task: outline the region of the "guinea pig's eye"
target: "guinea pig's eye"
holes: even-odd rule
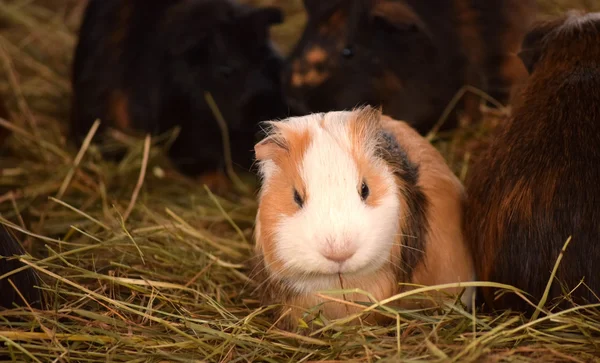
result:
[[[296,189],[294,189],[294,200],[299,207],[302,208],[304,202],[302,198]]]
[[[351,59],[354,54],[352,47],[349,45],[342,50],[342,56],[347,59]]]
[[[366,200],[369,195],[369,191],[370,193],[367,183],[363,181],[362,185],[361,186],[361,192],[360,190],[361,197],[363,201]]]

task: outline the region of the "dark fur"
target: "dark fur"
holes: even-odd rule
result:
[[[480,88],[504,105],[510,103],[512,88],[527,78],[527,72],[517,56],[519,50],[524,37],[535,19],[537,8],[536,0],[452,0],[462,49],[468,60],[467,83]],[[418,0],[408,0],[416,6],[420,3],[433,3],[437,0],[422,1]]]
[[[9,121],[10,119],[10,115],[3,98],[0,95],[0,118],[5,119],[3,120]],[[7,137],[10,135],[10,130],[7,129],[3,127],[0,127],[0,145],[2,145]]]
[[[313,0],[304,0],[308,15],[308,23],[300,40],[290,57],[284,78],[286,90],[294,102],[304,103],[311,112],[324,112],[334,109],[348,109],[361,104],[381,105],[385,114],[407,121],[422,134],[427,133],[438,120],[451,100],[463,85],[470,84],[486,90],[504,102],[513,80],[506,77],[503,72],[509,59],[522,68],[515,55],[514,42],[506,39],[516,38],[518,44],[533,13],[530,6],[535,0],[361,0],[320,2]],[[317,85],[293,85],[294,73],[309,71],[312,67],[330,76]],[[327,51],[327,62],[310,67],[305,57],[315,46],[320,46]],[[394,4],[396,8],[404,7],[406,11],[375,13],[374,8]],[[441,130],[453,128],[457,123],[457,113],[453,111]],[[346,46],[351,46],[354,56],[348,60],[341,54]],[[320,29],[327,28],[332,29],[334,22],[338,24],[338,32],[323,34]],[[463,2],[467,10],[460,9]],[[394,76],[398,81],[391,81]]]
[[[228,124],[234,163],[248,170],[252,162],[252,150],[260,121],[285,117],[290,114],[283,98],[279,76],[282,60],[269,43],[269,27],[282,21],[282,13],[276,8],[253,8],[240,5],[228,0],[90,0],[83,19],[73,64],[72,132],[79,142],[85,136],[96,118],[100,118],[104,125],[144,132],[162,133],[179,125],[182,131],[170,150],[170,156],[183,173],[197,174],[219,170],[224,164],[221,131],[204,97],[204,91],[210,91]],[[121,92],[120,100],[126,100],[127,109],[123,112],[113,110],[119,104],[110,98],[116,93]],[[119,127],[117,114],[126,115]]]
[[[390,134],[386,132],[381,132],[380,137],[380,148],[378,154],[393,168],[395,176],[399,179],[403,186],[402,191],[403,196],[406,200],[408,210],[406,214],[407,222],[403,227],[402,234],[402,244],[403,248],[401,254],[401,262],[400,267],[403,269],[397,272],[400,276],[400,281],[411,281],[413,271],[419,264],[424,263],[426,246],[426,242],[429,226],[427,218],[427,212],[429,205],[429,201],[421,189],[418,185],[419,179],[419,167],[413,163],[396,139]]]
[[[582,279],[591,291],[584,285],[578,287],[570,297],[575,304],[599,302],[595,294],[600,293],[600,278],[596,266],[600,261],[600,193],[597,186],[600,173],[600,21],[589,21],[576,26],[568,25],[563,18],[536,27],[525,39],[521,56],[527,68],[531,70],[530,78],[522,91],[509,124],[503,125],[490,146],[471,167],[466,182],[468,201],[464,219],[465,236],[475,254],[476,272],[479,280],[510,284],[532,295],[534,304],[541,298],[557,258],[566,240],[572,235],[572,239],[565,253],[550,291],[549,302],[576,287]],[[497,310],[509,308],[531,313],[532,308],[513,293],[494,301],[494,289],[481,289],[486,305]],[[570,302],[561,300],[558,308],[570,307]]]
[[[14,305],[21,306],[27,306],[13,287],[8,280],[10,279],[26,300],[28,304],[34,308],[40,308],[43,301],[42,291],[34,286],[41,286],[39,276],[30,268],[27,269],[11,275],[4,279],[0,280],[0,308],[4,308],[9,309],[14,307]],[[14,258],[15,255],[23,255],[25,252],[20,244],[10,233],[4,226],[0,226],[0,276],[1,276],[25,265]]]
[[[328,8],[314,4],[307,6],[309,16],[306,28],[298,44],[291,54],[284,78],[287,94],[296,101],[305,104],[311,112],[326,112],[332,110],[348,109],[367,104],[375,106],[382,105],[383,112],[396,118],[407,120],[422,133],[427,131],[440,117],[447,103],[460,87],[460,81],[434,43],[427,28],[409,11],[392,16],[375,15],[366,0],[352,0],[327,3]],[[330,74],[328,79],[315,86],[309,85],[293,86],[293,73],[309,72],[311,68]],[[310,66],[305,58],[315,45],[327,51],[326,62]],[[322,35],[319,30],[327,27],[334,29],[334,21],[340,28]],[[351,58],[344,57],[343,52],[348,46],[354,54]]]

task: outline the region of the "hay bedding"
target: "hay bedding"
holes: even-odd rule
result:
[[[251,252],[253,219],[256,206],[253,194],[218,197],[204,188],[171,172],[161,150],[168,145],[170,134],[145,140],[119,138],[115,146],[128,148],[128,156],[119,165],[103,161],[94,142],[77,150],[64,138],[69,95],[69,63],[82,2],[75,0],[4,1],[0,2],[0,13],[3,25],[0,35],[1,92],[6,95],[12,118],[0,123],[14,132],[0,152],[0,221],[15,232],[31,254],[21,258],[45,280],[43,288],[52,306],[47,310],[16,309],[0,312],[0,359],[39,362],[205,362],[287,361],[300,362],[350,360],[361,361],[502,361],[585,362],[598,360],[600,316],[592,306],[541,316],[530,322],[517,315],[477,315],[452,304],[441,307],[437,316],[416,311],[393,312],[398,324],[385,327],[348,326],[342,322],[323,321],[323,329],[311,335],[273,329],[268,307],[259,307],[251,291],[257,286],[248,279],[247,259]],[[446,141],[437,143],[457,172],[462,174],[474,130],[464,129]],[[282,26],[274,36],[289,40],[296,33]]]

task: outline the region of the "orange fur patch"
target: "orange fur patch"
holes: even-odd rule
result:
[[[291,84],[295,87],[301,87],[305,85],[314,87],[319,85],[329,78],[330,74],[327,72],[320,72],[313,68],[304,73],[300,72],[293,72],[291,76]]]
[[[115,123],[114,126],[119,129],[123,131],[130,131],[132,126],[131,121],[129,115],[128,102],[128,98],[124,91],[117,90],[111,93],[109,108],[111,117]]]
[[[329,78],[330,74],[327,72],[320,72],[315,69],[311,69],[305,74],[303,79],[303,83],[308,85],[311,86],[317,86],[322,83],[327,79]]]
[[[327,53],[322,47],[318,46],[315,46],[305,53],[305,58],[308,63],[312,64],[316,64],[324,62],[327,58]]]
[[[347,15],[344,9],[340,9],[332,14],[327,21],[318,28],[321,35],[324,35],[341,32],[345,29],[348,16]]]
[[[383,121],[384,128],[393,133],[402,144],[410,159],[419,166],[419,185],[428,199],[430,204],[427,216],[430,225],[430,229],[426,242],[426,252],[424,263],[415,267],[413,275],[413,283],[425,285],[432,285],[462,281],[468,281],[472,279],[474,270],[471,252],[464,240],[462,232],[462,211],[465,195],[461,183],[448,166],[445,160],[437,150],[425,139],[407,124],[384,116]],[[456,293],[460,289],[455,288],[446,290],[451,293]]]
[[[280,125],[279,127],[286,144],[287,151],[274,143],[268,146],[277,149],[267,153],[280,170],[269,179],[268,192],[262,196],[259,213],[260,233],[256,241],[258,250],[264,254],[265,265],[270,266],[272,272],[284,275],[283,262],[278,259],[275,252],[274,230],[281,215],[290,216],[297,212],[299,207],[294,200],[294,187],[305,201],[310,197],[301,177],[299,168],[302,162],[304,155],[310,144],[311,139],[308,131],[296,132]]]

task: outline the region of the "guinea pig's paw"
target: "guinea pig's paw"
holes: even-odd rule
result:
[[[200,185],[205,185],[209,188],[211,192],[222,195],[227,193],[233,189],[233,185],[230,179],[221,171],[211,171],[201,174],[195,179],[202,184]]]

